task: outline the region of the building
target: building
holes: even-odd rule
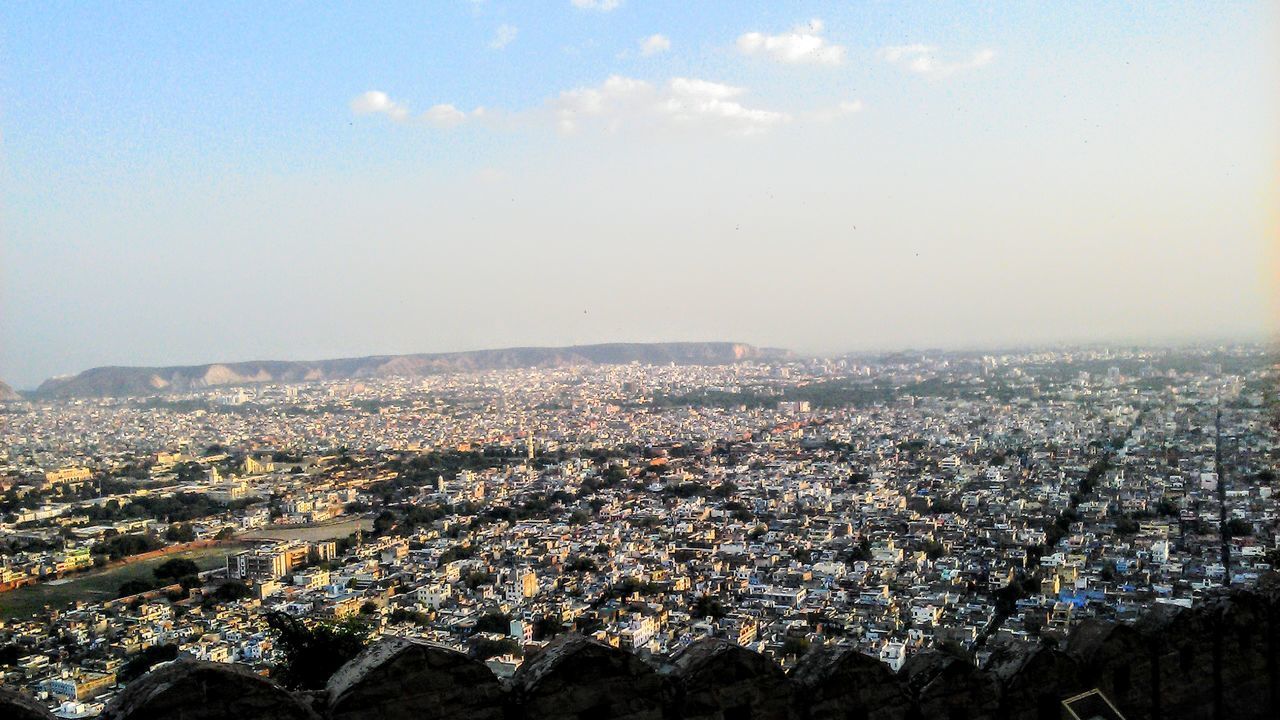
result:
[[[92,476],[92,472],[86,468],[77,466],[73,466],[57,470],[44,472],[45,481],[49,486],[53,486],[67,484],[78,484],[88,481]]]
[[[232,480],[210,488],[207,493],[210,499],[224,503],[229,503],[246,498],[249,494],[247,482]]]
[[[50,694],[67,700],[78,701],[89,699],[101,694],[116,684],[116,674],[77,670],[72,673],[59,677],[49,679],[45,684],[47,689]]]
[[[269,460],[261,460],[251,455],[245,458],[242,468],[245,473],[253,475],[265,473],[274,471],[275,467],[274,463]]]
[[[230,578],[260,581],[279,579],[305,564],[310,553],[310,548],[304,543],[288,543],[284,544],[260,547],[238,553],[227,558],[227,573]]]

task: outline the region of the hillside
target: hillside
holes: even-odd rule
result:
[[[21,398],[12,388],[2,381],[0,381],[0,402],[17,401],[21,399]]]
[[[788,352],[729,342],[684,342],[676,343],[619,343],[550,348],[530,347],[429,354],[391,355],[312,361],[254,361],[166,367],[98,367],[74,375],[48,379],[36,390],[39,397],[54,398],[145,395],[243,384],[393,377],[412,377],[443,373],[542,367],[561,367],[639,362],[645,364],[715,365],[788,356]]]

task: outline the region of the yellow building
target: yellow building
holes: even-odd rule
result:
[[[244,461],[243,466],[244,472],[248,474],[259,474],[273,471],[275,467],[273,462],[269,461],[262,461],[249,455]]]
[[[531,598],[537,595],[539,588],[536,574],[531,571],[525,571],[520,579],[520,586],[522,598]]]
[[[71,700],[81,701],[92,698],[101,694],[116,684],[116,673],[100,673],[85,671],[78,671],[66,676],[48,680],[46,686],[50,694]]]
[[[88,468],[76,466],[45,472],[45,480],[47,484],[51,486],[72,483],[81,483],[87,481],[92,477],[92,473]]]
[[[89,547],[84,547],[67,550],[56,562],[58,570],[62,572],[68,572],[92,567],[94,563]]]

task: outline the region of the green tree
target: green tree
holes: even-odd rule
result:
[[[214,591],[213,596],[217,601],[226,602],[252,597],[253,593],[251,589],[244,583],[237,580],[230,580],[219,585]]]
[[[510,627],[511,618],[507,615],[501,612],[491,611],[479,618],[476,624],[475,628],[477,632],[486,632],[506,634]]]
[[[187,576],[195,575],[199,573],[199,568],[195,562],[188,559],[177,558],[166,561],[154,569],[153,574],[158,581],[170,580],[171,581]]]
[[[808,639],[801,637],[788,637],[784,640],[782,652],[784,656],[801,657],[809,648],[811,643]]]
[[[566,631],[566,627],[559,619],[547,616],[539,616],[534,624],[533,631],[534,640],[540,641],[549,639]]]
[[[490,658],[510,654],[520,658],[522,654],[520,646],[516,641],[510,638],[495,639],[483,638],[474,638],[470,644],[470,655],[482,661]]]
[[[1252,523],[1242,519],[1236,518],[1232,518],[1226,524],[1226,531],[1229,536],[1234,537],[1241,537],[1250,536],[1254,533]]]
[[[692,612],[695,618],[705,618],[709,617],[715,619],[723,618],[726,613],[725,609],[719,598],[706,594],[702,594],[697,597],[693,603]]]
[[[207,474],[204,468],[198,463],[191,461],[177,464],[174,469],[179,483],[186,483],[205,479]]]
[[[924,543],[924,548],[927,557],[931,560],[936,560],[946,555],[946,551],[945,546],[935,541],[929,540]]]
[[[333,673],[358,654],[370,641],[370,629],[354,617],[338,622],[317,622],[309,624],[281,612],[269,612],[266,616],[269,627],[275,635],[282,659],[273,672],[273,678],[285,686],[294,689],[318,690],[323,688]]]
[[[172,644],[164,644],[147,647],[133,657],[124,665],[119,674],[119,681],[128,682],[140,676],[148,671],[154,666],[159,663],[176,659],[178,651],[177,645]]]
[[[1122,516],[1115,521],[1115,530],[1118,535],[1131,535],[1137,532],[1139,528],[1139,523],[1130,517]]]
[[[156,588],[155,584],[149,581],[140,579],[136,579],[127,581],[119,586],[117,593],[117,597],[127,597],[147,592]]]
[[[374,519],[374,532],[378,534],[384,533],[391,529],[396,523],[396,515],[389,511],[384,510]]]
[[[165,534],[166,539],[175,542],[190,542],[195,540],[195,534],[190,524],[186,523],[177,523],[170,526],[167,530]]]

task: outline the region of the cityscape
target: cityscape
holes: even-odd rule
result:
[[[1280,1],[1252,0],[1135,3],[962,0],[396,0],[333,2],[0,1],[0,720],[1275,720],[1280,712]]]
[[[271,617],[357,626],[366,634],[418,638],[482,659],[498,678],[511,677],[525,656],[563,633],[579,633],[644,656],[666,657],[706,637],[724,638],[790,667],[815,645],[850,646],[895,670],[925,648],[944,648],[982,663],[1002,646],[1059,644],[1087,617],[1129,622],[1159,603],[1186,607],[1219,588],[1251,586],[1280,559],[1276,490],[1277,366],[1271,347],[1237,345],[1170,349],[1100,347],[992,353],[930,351],[700,364],[591,364],[299,383],[216,386],[162,396],[12,399],[4,405],[5,441],[0,456],[4,542],[0,636],[6,679],[69,718],[94,715],[120,688],[154,664],[181,656],[271,671],[283,658]]]

